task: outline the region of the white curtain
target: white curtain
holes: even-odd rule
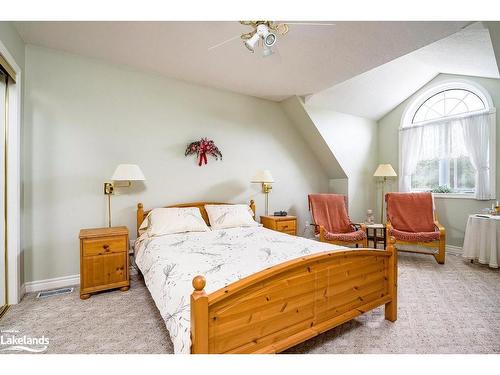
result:
[[[421,126],[404,127],[400,130],[401,164],[399,184],[399,190],[405,192],[411,191],[411,177],[415,172],[416,166],[420,160],[427,160],[449,158],[456,158],[462,156],[469,156],[472,165],[476,171],[476,199],[484,200],[491,199],[490,170],[489,150],[490,144],[490,112],[482,112],[482,113],[459,118],[437,121]]]
[[[485,113],[477,116],[468,117],[457,120],[460,123],[463,134],[464,142],[466,148],[472,165],[476,171],[476,183],[475,198],[479,200],[488,200],[492,198],[490,179],[490,141],[491,137],[490,132],[491,122],[489,113]]]
[[[418,162],[421,158],[423,141],[424,127],[410,127],[408,128],[403,128],[400,133],[401,160],[399,186],[399,190],[403,192],[409,192],[411,189],[411,177],[414,172]]]

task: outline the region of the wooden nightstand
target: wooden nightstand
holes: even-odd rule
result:
[[[129,264],[128,247],[129,243],[127,226],[121,227],[88,229],[82,229],[79,236],[80,240],[80,299],[88,299],[91,293],[116,288],[126,292],[129,288]]]
[[[294,216],[261,216],[260,218],[261,222],[265,228],[271,229],[277,231],[293,235],[296,235],[297,231],[297,218]]]

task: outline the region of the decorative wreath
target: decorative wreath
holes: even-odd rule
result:
[[[206,138],[201,138],[200,141],[192,142],[188,145],[185,152],[185,156],[196,154],[199,159],[198,164],[201,167],[203,163],[207,165],[207,154],[213,157],[217,160],[222,159],[222,154],[218,148],[215,144],[213,140],[209,140]]]

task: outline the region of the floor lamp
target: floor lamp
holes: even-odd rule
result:
[[[388,177],[397,177],[397,175],[393,168],[390,164],[379,164],[373,176],[376,177],[380,177],[382,178],[381,193],[381,212],[380,216],[381,220],[381,224],[384,224],[383,216],[384,210],[384,193],[386,182]]]

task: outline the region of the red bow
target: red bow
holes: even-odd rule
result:
[[[185,156],[191,155],[196,153],[198,158],[199,158],[198,165],[201,166],[204,164],[206,165],[208,161],[207,154],[211,155],[217,160],[222,159],[222,154],[218,148],[213,141],[203,137],[200,141],[192,142],[188,145],[185,152]]]

